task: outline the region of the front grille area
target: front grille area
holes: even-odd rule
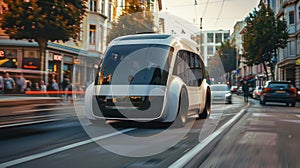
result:
[[[139,119],[150,119],[157,118],[161,115],[163,104],[163,96],[150,96],[152,97],[146,96],[117,96],[113,97],[107,96],[94,96],[93,99],[93,114],[99,117],[112,118],[118,118]]]

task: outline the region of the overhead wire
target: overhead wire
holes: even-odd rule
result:
[[[221,15],[222,11],[224,6],[225,0],[223,0],[221,6],[221,7],[219,11],[218,16],[216,20],[215,26],[214,26],[215,28],[217,24]]]

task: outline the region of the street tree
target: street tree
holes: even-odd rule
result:
[[[228,39],[223,42],[221,42],[221,46],[218,49],[218,53],[221,59],[224,69],[225,73],[229,73],[234,70],[236,69],[236,49],[234,45],[230,44],[230,41]]]
[[[256,65],[262,63],[264,68],[267,79],[269,79],[267,68],[268,65],[271,66],[271,72],[273,80],[274,78],[274,70],[273,66],[272,59],[277,56],[277,49],[281,48],[285,48],[287,46],[288,32],[286,21],[276,18],[274,12],[268,7],[262,3],[261,8],[257,11],[256,9],[251,13],[249,15],[245,20],[247,24],[245,28],[244,39],[243,47],[245,52],[243,56],[248,61],[244,62],[249,66]]]
[[[234,45],[233,46],[227,38],[224,42],[221,42],[221,46],[218,49],[218,54],[220,57],[222,64],[224,68],[224,70],[227,76],[227,80],[228,80],[231,86],[231,72],[236,69],[236,62],[237,60],[236,49]]]
[[[138,0],[134,0],[132,1],[128,1],[127,5],[123,8],[122,15],[120,15],[117,22],[113,22],[112,24],[112,28],[109,32],[108,36],[107,37],[107,44],[113,40],[114,39],[121,36],[142,33],[150,32],[154,32],[154,21],[153,16],[149,9],[144,5],[146,4],[140,4]]]
[[[36,41],[38,44],[40,49],[41,69],[45,68],[44,67],[44,61],[45,53],[47,46],[47,42],[52,41],[61,41],[65,42],[73,39],[75,42],[80,31],[80,25],[85,14],[86,10],[86,0],[3,0],[8,6],[8,10],[4,12],[1,18],[1,27],[10,38],[18,40],[22,39],[26,39],[30,41]]]

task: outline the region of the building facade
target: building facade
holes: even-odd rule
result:
[[[201,33],[201,48],[202,54],[204,57],[204,62],[207,67],[208,63],[210,57],[217,55],[216,54],[219,46],[220,48],[221,44],[221,43],[230,37],[230,30],[206,30]]]
[[[276,74],[276,79],[280,80],[284,80],[291,81],[296,87],[300,88],[300,63],[299,65],[300,59],[300,1],[296,0],[263,0],[260,2],[266,3],[266,4],[270,3],[270,6],[275,13],[277,18],[281,19],[285,19],[287,23],[288,31],[289,35],[287,47],[283,49],[278,50],[277,62],[275,70]]]
[[[125,0],[87,0],[87,12],[81,25],[81,31],[79,32],[79,36],[76,42],[70,41],[64,43],[62,42],[48,42],[45,58],[39,58],[39,48],[36,42],[25,40],[12,40],[5,34],[3,30],[0,30],[0,73],[9,72],[13,78],[16,78],[19,73],[23,73],[27,80],[33,82],[38,82],[42,79],[50,83],[54,79],[60,84],[66,77],[79,89],[85,89],[88,83],[92,82],[95,78],[99,63],[106,48],[106,37],[111,27],[111,23],[117,21],[117,18],[122,14],[122,10],[125,6]],[[146,7],[150,7],[154,10],[161,10],[161,0],[149,0],[142,3],[150,4]],[[9,10],[6,4],[1,0],[0,1],[0,18],[5,10]],[[42,62],[44,64],[43,69],[41,66]]]

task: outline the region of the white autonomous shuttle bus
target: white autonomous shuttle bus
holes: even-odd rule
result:
[[[176,37],[166,34],[137,34],[117,38],[110,43],[100,64],[98,72],[94,83],[87,88],[85,98],[85,107],[87,116],[92,123],[100,119],[111,120],[131,120],[145,122],[149,121],[166,122],[172,123],[176,121],[183,127],[189,115],[198,115],[199,118],[206,118],[210,115],[211,105],[211,94],[209,85],[207,84],[205,67],[197,44],[193,41]]]

